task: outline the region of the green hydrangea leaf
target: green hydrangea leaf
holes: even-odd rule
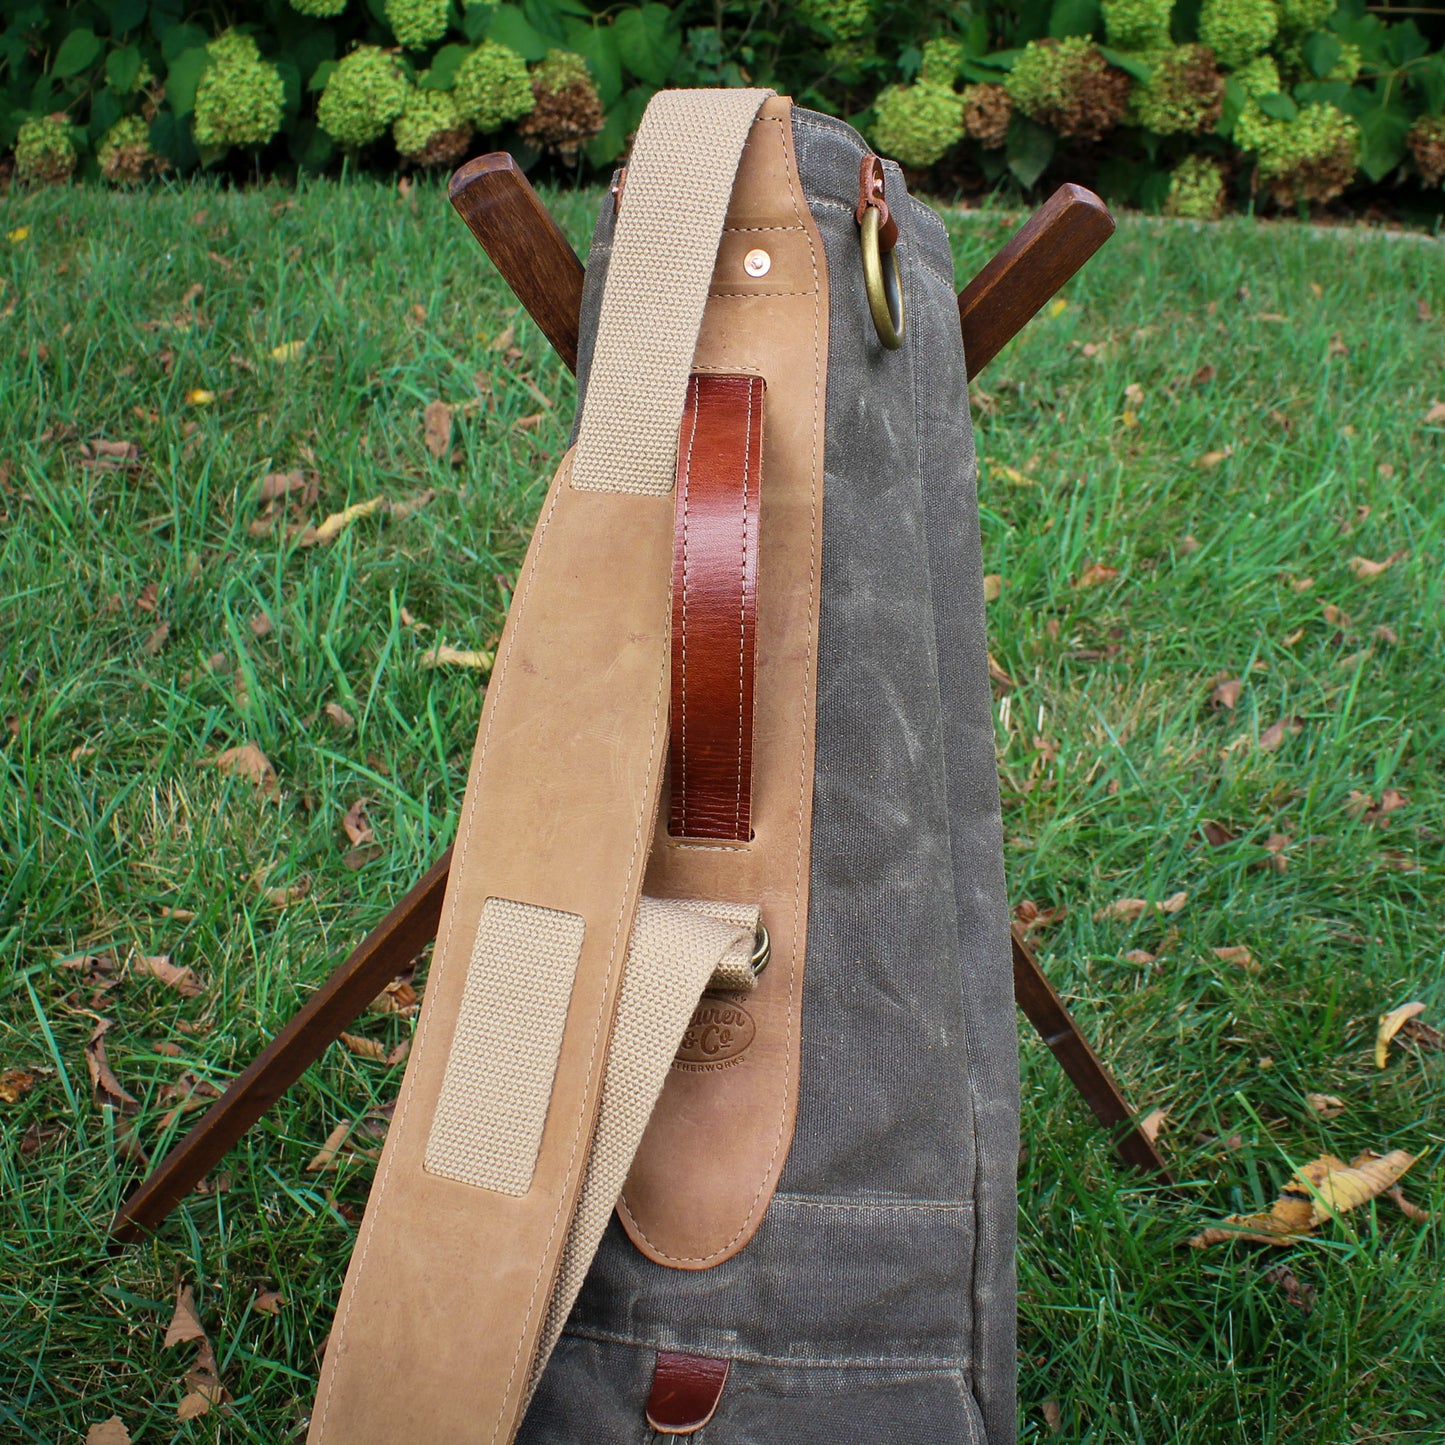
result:
[[[1298,108],[1293,100],[1282,92],[1259,97],[1257,102],[1260,108],[1266,115],[1278,120],[1293,120],[1298,114]]]
[[[90,68],[101,53],[102,43],[91,29],[79,28],[69,32],[57,51],[50,68],[53,75],[63,79],[72,77]]]
[[[1146,82],[1150,79],[1151,71],[1148,63],[1139,56],[1104,46],[1097,46],[1098,52],[1112,65],[1139,80]]]
[[[1025,189],[1033,187],[1054,156],[1056,139],[1052,131],[1025,116],[1016,113],[1010,121],[1005,150],[1009,170]]]
[[[1055,0],[1049,17],[1048,36],[1061,39],[1073,36],[1090,37],[1100,23],[1101,12],[1099,0]]]
[[[512,4],[501,4],[493,11],[486,37],[504,45],[527,61],[536,61],[544,58],[551,44],[548,38],[530,22],[519,6]]]
[[[612,24],[620,60],[634,76],[658,87],[665,83],[680,53],[681,37],[675,25],[673,12],[666,5],[648,4],[620,13]]]
[[[611,26],[576,23],[567,28],[567,46],[587,60],[604,109],[609,109],[621,95],[623,87],[621,63],[616,36]]]
[[[1328,32],[1316,31],[1307,36],[1302,43],[1301,52],[1305,63],[1316,78],[1324,78],[1342,58],[1343,52],[1342,44],[1338,37]]]
[[[175,58],[167,71],[165,84],[167,103],[176,116],[183,117],[192,113],[194,109],[196,92],[202,75],[211,61],[211,56],[203,44],[184,51]]]
[[[340,63],[338,60],[332,59],[323,62],[317,66],[310,79],[307,86],[308,92],[318,92],[323,91],[331,75]]]
[[[471,51],[471,46],[450,43],[437,51],[424,78],[420,83],[423,88],[446,91],[452,87],[459,67]]]
[[[1388,26],[1385,50],[1387,56],[1397,68],[1404,66],[1428,53],[1430,44],[1421,33],[1413,20]]]
[[[139,48],[133,44],[112,50],[106,59],[105,72],[108,83],[115,90],[124,94],[130,94],[141,72],[142,58]]]
[[[138,26],[145,18],[149,7],[148,0],[116,0],[109,12],[110,29],[113,36],[121,36]]]
[[[124,112],[124,105],[122,97],[112,86],[106,86],[93,96],[86,132],[93,142],[103,136],[120,119]]]
[[[1380,182],[1396,168],[1404,158],[1407,149],[1406,138],[1411,122],[1409,114],[1400,107],[1391,105],[1374,109],[1359,119],[1361,137],[1360,168],[1371,181]]]
[[[161,54],[168,65],[174,62],[184,53],[196,48],[204,49],[211,37],[206,30],[195,24],[174,25],[165,32],[161,40]]]

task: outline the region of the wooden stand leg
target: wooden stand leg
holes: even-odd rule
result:
[[[174,1207],[384,988],[435,937],[451,856],[447,851],[181,1140],[118,1212],[110,1230],[115,1242],[130,1242],[160,1225]],[[465,163],[451,179],[450,200],[567,367],[576,370],[584,266],[510,155],[495,152]],[[1108,238],[1113,220],[1097,197],[1077,186],[1063,186],[1010,241],[959,297],[960,320],[971,380]],[[1018,934],[1014,935],[1015,978],[1019,1001],[1101,1121],[1113,1129],[1131,1116],[1116,1086],[1085,1041]],[[1163,1175],[1165,1166],[1137,1129],[1120,1140],[1120,1156],[1151,1173]]]
[[[396,905],[172,1150],[117,1213],[109,1231],[113,1240],[123,1243],[136,1241],[144,1231],[156,1229],[179,1202],[342,1032],[435,937],[451,860],[449,848]]]
[[[1134,1115],[1112,1076],[1096,1054],[1041,969],[1020,928],[1014,924],[1011,934],[1016,1001],[1102,1126],[1114,1137],[1117,1155],[1125,1163],[1157,1178],[1164,1185],[1173,1181],[1155,1146],[1134,1123]]]

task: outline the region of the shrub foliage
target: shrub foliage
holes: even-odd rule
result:
[[[71,0],[6,0],[0,11],[0,151],[12,182],[33,185],[96,177],[119,185],[206,166],[248,175],[357,166],[446,166],[481,148],[512,148],[528,164],[604,169],[619,159],[650,95],[662,85],[767,85],[858,124],[880,149],[937,186],[1037,183],[1057,157],[1115,199],[1183,215],[1217,214],[1229,196],[1300,206],[1390,182],[1440,195],[1445,122],[1445,22],[1427,34],[1411,19],[1390,23],[1357,0],[994,0],[978,7],[896,0],[691,0],[678,4],[607,4],[600,0],[251,0]]]

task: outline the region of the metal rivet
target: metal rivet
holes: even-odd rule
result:
[[[768,252],[762,249],[753,249],[746,254],[743,263],[744,270],[750,277],[759,278],[765,276],[770,269],[771,259]]]

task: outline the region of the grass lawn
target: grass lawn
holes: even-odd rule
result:
[[[452,836],[486,671],[434,657],[489,649],[574,400],[570,379],[492,273],[434,185],[398,194],[367,183],[230,194],[194,187],[134,200],[74,189],[0,201],[0,1022],[0,1131],[0,1440],[71,1442],[114,1413],[140,1442],[298,1439],[371,1170],[367,1139],[308,1171],[329,1133],[395,1097],[410,1019],[374,1011],[331,1050],[152,1243],[108,1258],[102,1234],[111,1213],[213,1085],[225,1085]],[[1130,221],[1051,309],[985,373],[977,401],[993,655],[1016,685],[996,702],[1012,898],[1067,913],[1034,933],[1048,967],[1141,1109],[1168,1110],[1161,1141],[1183,1185],[1167,1198],[1122,1172],[1048,1054],[1026,1037],[1021,1205],[1021,1430],[1032,1441],[1338,1444],[1445,1441],[1445,1300],[1439,1220],[1445,1205],[1445,1055],[1411,1046],[1374,1067],[1376,1016],[1414,998],[1445,1022],[1445,709],[1441,709],[1445,424],[1432,402],[1445,398],[1445,274],[1440,244],[1238,222],[1203,230]],[[1435,1223],[1370,1203],[1291,1247],[1185,1244],[1224,1215],[1267,1209],[1296,1164],[1398,1147],[1420,1157],[1403,1184]],[[186,1424],[176,1419],[196,1345],[161,1348],[178,1281],[191,1282],[232,1404]],[[1001,244],[1017,217],[961,220],[955,228],[961,279]],[[96,1106],[85,1050],[105,1017],[100,1043],[131,1114]],[[300,526],[379,496],[391,502],[316,544]],[[436,399],[455,408],[450,446],[428,450],[422,413]],[[249,742],[275,767],[260,783],[215,761]],[[1177,912],[1099,917],[1112,903],[1182,894]],[[595,197],[557,200],[580,247]],[[299,489],[262,504],[262,477],[295,472]],[[1332,1119],[1309,1106],[1312,1092],[1343,1101]]]

